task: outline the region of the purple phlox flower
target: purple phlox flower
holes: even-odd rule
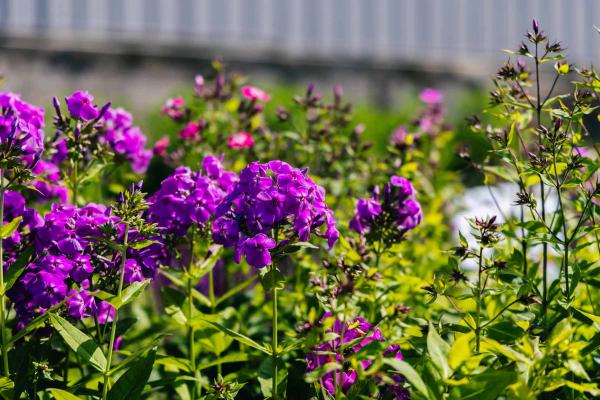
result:
[[[119,156],[125,159],[131,163],[132,170],[136,173],[144,173],[148,166],[152,157],[152,149],[146,149],[147,138],[140,128],[133,125],[133,119],[130,113],[122,108],[113,109],[110,107],[101,119],[105,132],[101,139],[109,144],[112,150]]]
[[[273,249],[276,245],[275,241],[264,234],[261,233],[244,241],[243,248],[243,253],[248,264],[256,268],[261,268],[270,264],[271,264],[271,255],[269,250]]]
[[[44,148],[44,134],[43,130],[44,122],[44,110],[21,100],[20,96],[11,92],[0,92],[0,143],[12,145],[12,149],[17,149],[20,153],[20,157],[24,164],[30,166],[39,158]]]
[[[339,237],[333,214],[325,204],[325,190],[314,183],[305,170],[299,170],[282,161],[275,160],[264,164],[256,162],[250,163],[240,172],[239,181],[216,210],[216,218],[213,225],[213,237],[216,243],[235,248],[238,256],[245,255],[246,241],[260,234],[267,236],[276,228],[281,232],[287,232],[292,236],[284,238],[289,244],[294,240],[308,241],[312,234],[326,238],[329,246],[333,246]],[[264,264],[264,259],[259,262],[253,260],[252,264]]]
[[[389,183],[384,186],[383,198],[380,200],[379,187],[375,188],[372,198],[361,198],[357,203],[354,215],[349,224],[349,228],[361,234],[367,235],[377,232],[388,235],[385,239],[391,242],[402,240],[404,233],[415,228],[422,221],[422,212],[420,204],[416,199],[416,191],[408,179],[398,176],[392,176]]]
[[[76,119],[81,119],[85,121],[89,121],[93,120],[98,117],[99,113],[98,109],[93,103],[94,98],[89,92],[85,91],[76,91],[70,96],[66,98],[67,107],[72,117]]]
[[[232,189],[237,178],[234,174],[224,170],[219,159],[209,154],[203,159],[202,164],[203,172],[194,172],[186,167],[178,167],[173,174],[163,181],[160,188],[149,200],[151,204],[148,210],[149,221],[156,223],[166,233],[181,236],[185,235],[192,223],[204,224],[212,219],[221,203]]]

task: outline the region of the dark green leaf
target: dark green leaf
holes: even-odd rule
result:
[[[498,322],[491,325],[486,328],[486,335],[491,338],[500,342],[508,343],[512,342],[521,337],[525,334],[525,331],[514,322],[510,320],[505,320]]]
[[[258,379],[262,393],[265,398],[271,398],[273,394],[272,389],[272,377],[273,375],[272,370],[273,362],[272,358],[267,358],[259,365],[258,375]],[[277,365],[278,366],[277,377],[277,392],[278,398],[284,399],[287,398],[286,391],[288,373],[284,363],[279,359]]]
[[[450,397],[463,400],[496,400],[506,389],[510,385],[517,379],[517,373],[515,368],[512,366],[503,370],[489,370],[481,374],[470,377],[469,382],[465,385],[455,388],[453,391],[454,396]]]
[[[285,287],[285,278],[281,272],[277,269],[272,269],[261,275],[261,282],[265,290],[265,291],[280,290]]]
[[[108,394],[108,399],[113,400],[130,400],[139,398],[151,374],[156,355],[156,347],[143,356],[132,362],[129,368],[117,381],[110,390]]]
[[[14,262],[10,266],[4,277],[5,281],[5,285],[4,290],[5,292],[11,289],[14,284],[21,275],[28,264],[32,254],[33,254],[34,249],[33,245],[24,250]]]

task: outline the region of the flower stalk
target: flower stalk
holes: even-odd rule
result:
[[[103,373],[103,386],[102,399],[105,400],[107,399],[109,384],[109,373],[111,366],[116,336],[116,331],[118,319],[118,309],[115,309],[112,323],[108,350],[107,363],[106,369]],[[120,297],[123,291],[125,268],[128,246],[129,224],[126,223],[124,233],[123,246],[121,250],[121,264],[119,282],[117,296]]]
[[[5,289],[4,274],[3,251],[3,238],[0,237],[0,317],[1,343],[3,372],[3,376],[8,377],[10,374],[8,359],[8,350],[6,346],[6,314]],[[4,171],[0,169],[0,228],[4,226],[4,212],[5,194],[4,175]]]

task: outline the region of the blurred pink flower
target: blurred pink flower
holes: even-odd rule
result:
[[[185,104],[185,100],[179,97],[177,98],[171,98],[166,101],[162,108],[162,112],[166,114],[173,119],[177,119],[181,118],[184,114]]]
[[[254,100],[267,101],[271,99],[270,95],[266,92],[256,87],[252,86],[245,86],[241,88],[241,92],[243,96],[249,100],[254,101]]]
[[[166,151],[169,145],[170,145],[170,141],[169,137],[165,136],[161,138],[155,143],[153,150],[154,154],[164,157],[166,155]]]
[[[397,146],[402,146],[406,144],[408,133],[405,127],[403,126],[399,126],[399,127],[395,129],[392,133],[390,137],[391,143]]]
[[[205,125],[205,120],[201,120],[197,122],[190,122],[179,132],[179,136],[184,139],[188,139],[199,140],[200,138],[200,132],[204,129]]]
[[[233,149],[238,148],[246,148],[254,146],[254,141],[252,135],[246,132],[242,131],[230,136],[227,140],[228,147]]]
[[[432,88],[424,88],[426,89],[422,90],[419,96],[422,102],[423,102],[429,105],[433,105],[442,103],[444,99],[444,96],[442,92],[436,89]]]
[[[202,75],[197,75],[194,80],[194,89],[196,93],[196,94],[201,95],[203,90],[205,81]]]

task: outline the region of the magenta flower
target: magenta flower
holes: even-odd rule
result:
[[[166,152],[170,144],[170,140],[169,137],[165,136],[161,138],[154,144],[153,151],[154,154],[159,156],[164,157],[166,156]]]
[[[434,105],[442,103],[444,99],[444,96],[442,92],[436,89],[432,88],[425,88],[419,95],[421,101],[428,105]]]
[[[201,120],[197,122],[192,121],[187,123],[185,127],[179,132],[179,136],[184,139],[195,140],[200,140],[201,138],[200,134],[204,128],[206,124],[205,120]]]
[[[228,147],[232,149],[241,148],[248,148],[254,146],[254,141],[252,135],[246,132],[242,131],[234,134],[227,139],[227,143]]]
[[[171,118],[175,120],[181,119],[185,113],[185,100],[179,97],[177,98],[171,98],[166,101],[162,108],[162,112],[166,114]]]
[[[263,101],[267,101],[271,99],[270,95],[266,92],[256,87],[252,86],[245,86],[241,88],[241,90],[242,96],[251,101],[257,101],[255,100]]]
[[[99,112],[96,106],[92,103],[94,98],[89,92],[85,91],[76,91],[70,96],[65,99],[67,104],[68,109],[72,117],[77,119],[81,119],[85,121],[93,120],[99,116]]]

